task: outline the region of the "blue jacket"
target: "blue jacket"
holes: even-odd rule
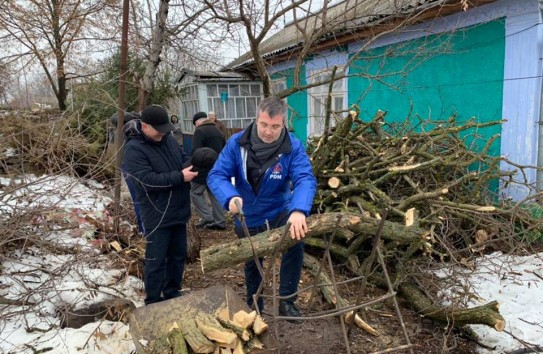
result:
[[[141,132],[141,123],[137,121],[130,121],[124,128],[126,140],[124,150],[123,165],[128,177],[132,179],[134,184],[141,217],[146,233],[150,233],[156,228],[163,228],[178,224],[186,223],[190,217],[190,184],[184,181],[182,172],[183,161],[180,147],[172,134],[165,135],[160,142],[152,141]]]
[[[278,162],[272,165],[265,173],[258,194],[255,195],[251,186],[247,179],[247,153],[246,148],[240,146],[239,142],[245,131],[242,131],[232,136],[225,147],[221,152],[217,161],[208,176],[207,183],[213,194],[227,211],[230,198],[237,196],[243,198],[243,213],[248,227],[262,226],[266,220],[271,222],[279,213],[285,210],[291,211],[299,211],[309,215],[316,191],[316,180],[313,174],[309,158],[302,144],[293,134],[289,133],[291,144],[291,151],[280,155]],[[231,177],[235,177],[235,187],[231,182]]]

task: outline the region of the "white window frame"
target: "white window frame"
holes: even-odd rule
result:
[[[326,82],[322,85],[311,87],[309,91],[309,105],[308,136],[321,136],[324,132],[325,107],[328,95],[329,83]],[[345,110],[346,104],[347,82],[345,77],[334,82],[333,90],[331,94],[332,98],[331,106],[332,112]],[[309,83],[321,82],[330,78],[333,69],[324,69],[314,70],[310,72]],[[336,124],[336,117],[332,114],[330,122],[330,127],[334,127]],[[336,72],[343,72],[343,67],[338,67]]]
[[[227,128],[232,128],[243,129],[256,119],[256,110],[262,98],[262,86],[260,82],[247,81],[242,82],[230,82],[206,83],[206,87],[208,111],[214,111],[219,119],[225,124]],[[227,89],[228,94],[228,102],[222,102],[220,94]],[[210,90],[210,86],[215,86],[212,93]]]

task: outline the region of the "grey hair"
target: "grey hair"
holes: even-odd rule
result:
[[[287,112],[287,107],[286,103],[282,100],[275,96],[271,96],[263,99],[259,104],[257,112],[266,112],[271,117],[281,115],[285,120]]]

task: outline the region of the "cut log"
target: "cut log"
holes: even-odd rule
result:
[[[244,262],[254,257],[251,245],[251,240],[258,257],[271,256],[281,237],[284,226],[273,230],[264,232],[254,236],[250,240],[246,238],[215,245],[200,251],[201,266],[204,273],[214,270],[227,268]],[[373,237],[377,231],[379,224],[379,220],[363,216],[359,214],[341,213],[327,213],[309,216],[306,220],[309,229],[305,239],[320,236],[326,233],[330,233],[336,229],[348,229],[359,237]],[[398,245],[408,245],[422,243],[422,237],[427,231],[414,226],[406,227],[398,223],[386,221],[383,228],[382,236],[383,240],[391,241]],[[294,245],[297,241],[287,237],[281,246],[283,251]],[[338,215],[342,215],[341,222],[337,223]]]
[[[235,323],[227,319],[228,320],[226,320],[221,317],[217,317],[217,319],[222,326],[236,333],[242,340],[246,342],[250,340],[252,336],[251,332],[247,329],[243,328]]]
[[[195,353],[213,353],[216,347],[197,327],[195,320],[191,318],[184,318],[176,322],[177,323],[183,334],[187,342],[191,348]]]
[[[188,350],[186,342],[183,334],[180,328],[173,328],[168,334],[168,340],[171,346],[172,350],[172,354],[188,354]]]
[[[339,178],[335,177],[330,177],[328,181],[328,186],[333,189],[337,189],[340,186],[341,182]]]
[[[265,323],[263,319],[260,315],[257,315],[253,324],[253,332],[257,335],[259,335],[266,331],[268,328],[268,324]]]
[[[246,329],[250,328],[253,324],[257,315],[256,311],[252,311],[251,313],[247,313],[246,311],[242,310],[240,310],[233,315],[233,322],[240,327]]]
[[[201,312],[197,314],[197,315],[195,320],[199,330],[209,339],[218,343],[219,346],[233,349],[236,347],[238,339],[237,335],[232,331],[223,327],[215,318],[210,315]]]
[[[407,282],[403,282],[399,288],[401,295],[422,315],[446,324],[459,327],[468,324],[482,324],[492,327],[498,331],[503,331],[505,327],[506,322],[499,312],[499,305],[497,301],[493,301],[484,305],[476,307],[464,309],[460,309],[435,305],[416,286]]]

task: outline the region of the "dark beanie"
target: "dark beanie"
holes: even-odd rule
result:
[[[193,123],[195,126],[196,121],[203,118],[207,118],[207,113],[203,112],[196,112],[198,113],[194,114],[193,118],[192,121],[193,119]]]
[[[201,170],[210,170],[213,166],[218,157],[218,155],[216,151],[210,148],[206,147],[202,147],[195,150],[193,154],[191,159],[191,163],[196,171]]]

